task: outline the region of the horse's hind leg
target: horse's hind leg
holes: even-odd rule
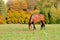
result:
[[[33,30],[36,30],[35,24],[33,22]]]
[[[45,31],[45,22],[43,20],[43,26]]]
[[[44,31],[45,29],[45,22],[43,22],[44,26],[43,24],[44,27]]]
[[[45,31],[45,22],[43,21],[41,21],[41,30],[44,28]]]

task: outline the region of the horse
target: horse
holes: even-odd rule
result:
[[[38,22],[41,24],[41,30],[44,28],[45,31],[45,22],[44,15],[40,14],[32,14],[30,17],[28,25],[29,25],[29,30],[32,30],[32,28],[31,24],[33,24],[33,30],[36,30],[35,24]]]

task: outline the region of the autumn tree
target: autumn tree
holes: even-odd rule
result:
[[[22,4],[22,9],[28,9],[28,5],[27,0],[23,0],[21,4]]]
[[[34,8],[37,4],[37,0],[27,0],[28,4],[28,7],[32,10],[34,10]]]
[[[21,2],[18,0],[11,0],[7,2],[8,10],[10,10],[12,12],[21,10]]]

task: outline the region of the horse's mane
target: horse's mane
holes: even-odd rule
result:
[[[32,14],[29,20],[29,24],[31,21],[31,19],[33,14]]]

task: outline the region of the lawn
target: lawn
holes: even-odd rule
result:
[[[40,30],[40,25],[36,24],[36,27],[37,29],[33,31],[31,31],[28,29],[28,25],[26,24],[3,24],[5,25],[1,24],[0,25],[0,40],[60,40],[60,24],[46,24],[46,30]]]

